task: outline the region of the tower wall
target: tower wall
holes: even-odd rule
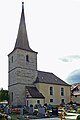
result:
[[[36,79],[37,75],[37,55],[36,53],[23,50],[19,49],[14,50],[11,54],[10,54],[8,59],[9,61],[9,85],[8,83],[9,87],[10,103],[13,105],[19,105],[21,103],[22,105],[25,104],[25,98],[26,100],[25,96],[26,98],[25,93],[25,86],[29,85],[33,85],[33,83]],[[28,58],[25,57],[28,55]],[[12,101],[12,97],[13,95],[13,99]],[[19,102],[18,100],[19,98]]]
[[[14,85],[9,87],[9,91],[10,101],[9,100],[10,104],[11,105],[16,106],[25,105],[26,103],[25,99],[26,101],[25,97],[26,99],[25,89],[25,85],[17,84]],[[13,94],[13,95],[12,96],[12,94]]]
[[[15,68],[18,67],[23,67],[28,69],[37,70],[37,53],[24,50],[20,49],[18,49],[14,50],[10,55],[9,53],[9,71],[10,71]],[[29,59],[28,57],[29,61],[26,60],[26,56],[28,55]]]

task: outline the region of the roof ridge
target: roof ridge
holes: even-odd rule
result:
[[[50,72],[38,70],[38,72],[41,72],[53,74],[54,73]]]

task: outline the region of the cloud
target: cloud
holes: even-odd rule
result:
[[[80,60],[80,55],[73,55],[69,56],[66,56],[62,58],[60,58],[61,61],[66,62],[73,62],[75,60]]]
[[[69,75],[66,79],[67,82],[71,84],[80,83],[80,69],[76,69],[78,70],[75,70],[69,74]]]

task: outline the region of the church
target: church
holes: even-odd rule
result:
[[[54,105],[58,105],[61,103],[68,103],[70,100],[70,88],[71,86],[52,73],[50,72],[41,71],[37,70],[37,55],[38,53],[30,48],[27,32],[26,27],[25,21],[24,6],[24,2],[22,2],[22,9],[20,21],[17,37],[15,45],[13,50],[8,56],[8,84],[9,96],[10,100],[9,101],[10,105],[16,106],[19,105],[23,105],[30,106],[32,103],[33,107],[35,104],[39,104],[44,105],[45,103]]]

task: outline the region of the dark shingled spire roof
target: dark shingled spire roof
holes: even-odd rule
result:
[[[18,33],[15,45],[14,49],[21,49],[26,50],[32,52],[36,52],[32,50],[29,45],[28,38],[27,34],[25,21],[24,8],[24,2],[22,2],[22,10],[20,22]]]

